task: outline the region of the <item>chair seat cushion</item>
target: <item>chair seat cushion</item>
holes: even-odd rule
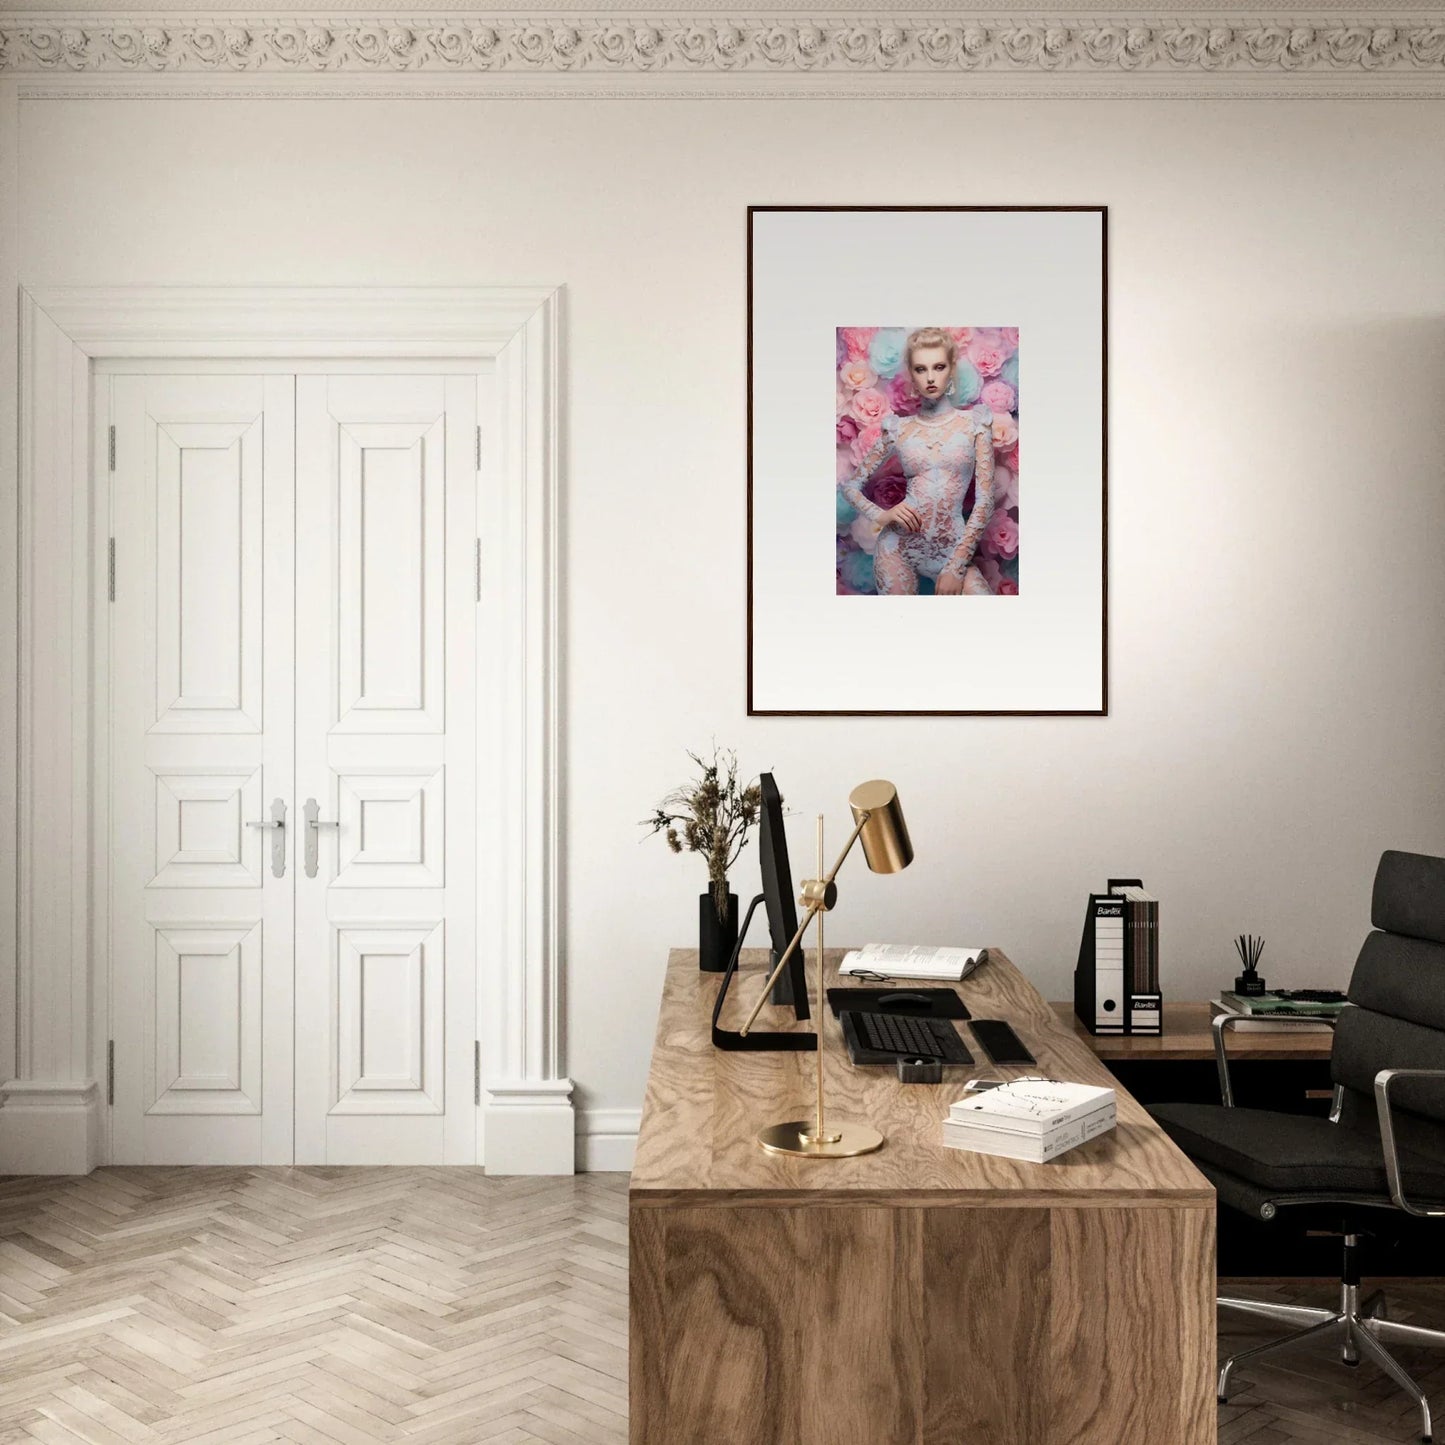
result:
[[[1185,1153],[1268,1190],[1284,1193],[1340,1193],[1389,1195],[1378,1130],[1366,1125],[1334,1124],[1320,1117],[1193,1103],[1151,1105],[1150,1112]],[[1405,1189],[1410,1193],[1445,1197],[1445,1162],[1402,1149],[1400,1157]]]

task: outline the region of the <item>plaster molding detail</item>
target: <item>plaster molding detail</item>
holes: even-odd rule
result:
[[[0,18],[0,71],[30,74],[189,76],[370,75],[633,76],[719,77],[734,76],[977,76],[1176,80],[1231,76],[1279,81],[1296,76],[1445,80],[1445,10],[1387,22],[1373,16],[1285,19],[936,17],[883,14],[824,17],[766,16],[735,20],[691,15],[640,18],[398,15],[390,18],[275,18],[32,14]]]

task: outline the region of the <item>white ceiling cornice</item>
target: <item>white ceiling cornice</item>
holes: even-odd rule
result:
[[[965,16],[920,6],[805,16],[759,12],[740,18],[694,11],[620,16],[587,12],[440,14],[394,10],[388,14],[270,16],[65,10],[0,13],[0,71],[53,79],[70,93],[115,81],[113,93],[154,92],[163,81],[261,82],[331,78],[370,85],[374,93],[630,93],[958,94],[977,93],[1445,95],[1445,10],[1401,7],[1388,18],[1352,12],[1275,13],[1267,18],[1184,10],[1165,2],[1151,16],[1017,13],[979,7]]]

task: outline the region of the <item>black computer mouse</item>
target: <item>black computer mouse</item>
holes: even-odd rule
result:
[[[927,995],[914,992],[899,992],[879,996],[876,1003],[880,1009],[897,1009],[921,1006],[932,1009],[932,1002]]]

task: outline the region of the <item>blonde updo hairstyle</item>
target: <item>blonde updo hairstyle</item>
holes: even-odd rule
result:
[[[958,350],[956,340],[949,332],[937,327],[925,327],[913,331],[908,337],[905,346],[905,366],[911,379],[913,354],[916,348],[940,348],[944,350],[948,360],[950,386],[956,369]]]

